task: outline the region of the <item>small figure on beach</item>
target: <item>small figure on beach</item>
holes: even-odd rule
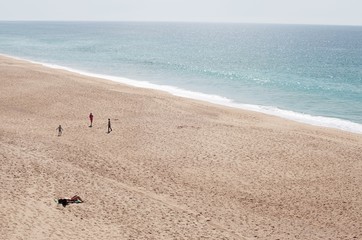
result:
[[[89,115],[90,122],[90,126],[88,127],[92,127],[93,119],[93,115],[91,112]]]
[[[73,197],[69,199],[67,198],[60,198],[55,201],[59,204],[62,204],[64,208],[65,206],[66,208],[66,205],[73,203],[83,203],[83,200],[78,196],[77,195],[73,196]]]
[[[111,122],[109,118],[108,120],[108,132],[106,133],[110,133],[112,130],[111,126]]]
[[[63,131],[63,128],[61,126],[60,124],[58,128],[55,129],[58,131],[58,136],[61,136]]]

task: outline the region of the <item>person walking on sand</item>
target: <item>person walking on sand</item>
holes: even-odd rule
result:
[[[61,126],[60,124],[58,128],[55,129],[58,130],[58,136],[61,136],[63,131],[63,128]]]
[[[108,132],[106,133],[110,133],[112,131],[110,119],[108,119]]]
[[[90,122],[90,126],[88,127],[92,127],[93,119],[93,115],[91,112],[89,116]]]

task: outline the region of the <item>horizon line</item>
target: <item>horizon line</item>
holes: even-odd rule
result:
[[[237,22],[227,21],[223,22],[211,21],[175,21],[151,20],[153,21],[147,20],[4,20],[0,19],[0,22],[70,22],[68,23],[75,22],[89,22],[118,23],[116,22],[122,23],[120,22],[127,23],[180,23],[193,24],[191,23],[198,24],[240,24],[263,25],[290,25],[311,26],[335,26],[362,27],[362,24],[343,24],[329,23],[331,24],[323,23],[293,23],[271,22]]]

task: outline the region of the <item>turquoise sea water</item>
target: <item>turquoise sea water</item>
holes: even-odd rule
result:
[[[54,66],[61,66],[84,73],[101,75],[110,79],[139,86],[162,89],[177,95],[200,99],[216,103],[263,112],[311,124],[337,128],[362,134],[362,27],[342,26],[266,25],[254,24],[212,24],[190,23],[138,23],[116,22],[0,22],[0,53],[43,63]]]

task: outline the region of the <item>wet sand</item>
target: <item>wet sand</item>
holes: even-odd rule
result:
[[[1,239],[257,239],[362,239],[362,135],[302,124],[262,114],[219,106],[197,101],[176,97],[166,93],[127,86],[105,80],[93,78],[1,56],[0,61],[0,232]],[[55,203],[54,199],[60,197],[70,197],[76,194],[80,195],[85,202],[64,207]],[[107,118],[111,119],[113,131],[107,135]],[[58,138],[56,130],[60,123],[65,131]],[[88,127],[90,111],[94,116],[93,128]]]

